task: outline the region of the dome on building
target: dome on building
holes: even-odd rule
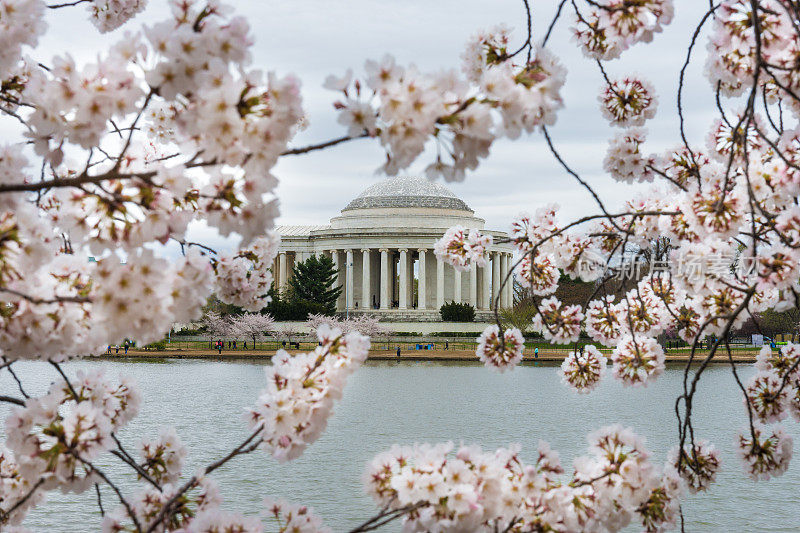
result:
[[[386,208],[431,208],[473,212],[464,201],[460,199],[451,191],[441,184],[419,177],[395,177],[383,180],[370,186],[348,204],[342,211],[361,209]]]

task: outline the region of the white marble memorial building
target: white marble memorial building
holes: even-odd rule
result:
[[[330,256],[338,267],[338,279],[344,289],[338,303],[338,311],[352,313],[374,313],[389,321],[440,321],[439,308],[443,303],[453,301],[471,303],[476,309],[476,320],[486,319],[501,279],[511,267],[511,244],[494,244],[489,253],[487,267],[460,272],[433,255],[433,245],[449,227],[459,224],[471,228],[478,228],[498,239],[507,236],[505,232],[484,230],[484,220],[476,216],[467,204],[442,185],[423,178],[401,177],[383,180],[369,187],[345,207],[328,225],[310,226],[278,226],[282,241],[274,267],[278,288],[286,289],[294,262],[301,262],[313,254]],[[509,283],[499,297],[501,306],[512,305],[512,288]]]

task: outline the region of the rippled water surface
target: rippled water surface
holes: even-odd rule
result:
[[[364,494],[360,478],[366,461],[393,443],[450,441],[481,444],[485,449],[521,442],[523,459],[533,460],[538,439],[549,441],[568,469],[574,457],[585,452],[585,434],[603,425],[621,421],[645,437],[657,460],[662,461],[677,437],[673,402],[680,388],[682,369],[671,368],[647,389],[626,389],[610,379],[591,395],[581,397],[562,385],[554,366],[524,366],[501,376],[479,366],[457,363],[380,362],[368,364],[353,374],[324,435],[298,460],[282,466],[260,451],[233,461],[215,473],[227,508],[257,513],[266,494],[311,505],[335,531],[345,531],[376,511],[368,497]],[[248,434],[240,415],[244,407],[253,403],[264,384],[263,364],[177,360],[165,362],[81,362],[65,365],[70,375],[80,368],[103,367],[109,375],[123,373],[136,378],[146,398],[139,416],[121,434],[123,442],[133,450],[141,437],[155,435],[161,425],[174,425],[191,452],[185,474],[224,455]],[[708,369],[701,380],[695,416],[695,434],[712,441],[723,450],[724,468],[710,494],[690,497],[684,506],[687,531],[800,531],[800,466],[796,459],[783,477],[757,484],[746,478],[732,448],[734,436],[744,423],[744,408],[727,366]],[[35,531],[93,531],[100,523],[93,491],[80,495],[49,494],[49,503],[30,514],[25,524]],[[56,375],[50,366],[30,363],[17,365],[31,392],[43,392]],[[129,471],[109,461],[106,469],[128,491],[133,490]],[[17,390],[4,372],[0,384],[3,392]],[[800,432],[793,422],[784,423],[800,446]],[[115,505],[110,490],[103,490],[106,509]],[[750,369],[741,371],[745,379]]]

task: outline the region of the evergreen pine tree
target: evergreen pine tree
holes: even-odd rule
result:
[[[325,256],[318,257],[314,255],[303,262],[295,264],[292,277],[289,281],[292,297],[302,301],[315,302],[324,306],[326,314],[333,315],[336,310],[336,302],[342,291],[342,287],[335,287],[337,272],[332,260]]]

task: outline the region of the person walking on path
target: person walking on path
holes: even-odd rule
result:
[[[219,355],[220,353],[220,356],[222,351],[223,345],[222,341],[218,341],[217,346]]]
[[[445,343],[445,350],[448,350],[449,348],[449,343],[447,340]]]
[[[534,352],[534,358],[537,359],[538,359],[539,350],[538,347],[535,347]]]
[[[129,345],[127,341],[126,341],[124,344],[124,352],[127,356]]]
[[[396,351],[396,355],[399,359],[401,356],[401,349],[399,345],[398,344]]]

